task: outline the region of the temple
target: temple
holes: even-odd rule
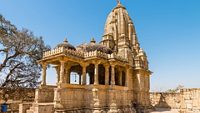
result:
[[[29,113],[97,113],[135,113],[137,109],[147,109],[150,105],[149,93],[150,87],[150,79],[151,71],[149,70],[147,57],[143,49],[140,47],[134,25],[125,7],[118,1],[117,6],[112,10],[108,16],[105,24],[104,33],[102,37],[102,42],[97,43],[93,37],[90,42],[82,44],[76,47],[70,44],[66,39],[50,51],[44,52],[42,59],[38,61],[42,66],[42,81],[40,87],[36,91],[35,96],[35,100],[31,108],[26,111]],[[46,74],[47,66],[49,65],[53,65],[57,73],[56,86],[51,86],[46,83],[46,76],[51,76]]]

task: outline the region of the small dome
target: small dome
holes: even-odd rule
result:
[[[70,49],[75,50],[77,49],[72,45],[69,43],[68,42],[66,38],[64,41],[56,46],[56,48],[63,47],[66,49]]]
[[[77,47],[80,48],[84,51],[88,52],[97,50],[98,51],[108,54],[110,54],[114,52],[109,48],[105,46],[100,44],[96,44],[96,42],[93,37],[89,44],[84,44]]]

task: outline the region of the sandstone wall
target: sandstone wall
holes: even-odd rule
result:
[[[58,88],[54,90],[57,90],[55,94],[55,101],[61,102],[62,105],[67,109],[71,109],[75,107],[77,108],[81,108],[85,107],[90,108],[100,107],[101,108],[108,107],[112,104],[114,103],[116,106],[117,107],[129,106],[133,97],[132,92],[127,90],[124,90],[123,87],[119,87],[115,86],[114,89],[112,89],[108,90],[108,87],[102,86],[101,85],[97,86],[92,86],[94,87],[88,86],[85,90],[85,87],[77,86],[74,85],[68,88]],[[71,88],[72,87],[74,88]]]
[[[10,89],[0,88],[0,103],[4,101],[4,96],[5,94],[8,95],[8,100],[19,101],[19,100],[28,101],[33,101],[35,96],[35,89],[29,89],[27,88],[23,89],[23,88],[12,90]]]
[[[180,104],[181,98],[180,93],[165,93],[157,92],[155,93],[151,93],[150,95],[151,105],[157,108],[165,108],[174,109],[178,109],[180,108]]]
[[[181,93],[172,93],[156,92],[152,92],[150,95],[151,105],[155,108],[160,108],[175,109],[179,109],[181,113],[200,113],[200,89],[183,89],[179,92]]]
[[[196,89],[198,88],[194,89],[185,89],[181,90],[180,95],[181,93],[181,111],[183,111],[185,113],[200,113],[200,89]]]
[[[3,99],[5,93],[4,93],[5,91],[7,95],[8,93],[8,99],[6,103],[8,104],[8,110],[11,111],[18,111],[19,107],[19,104],[23,102],[33,102],[34,100],[35,93],[35,89],[22,89],[12,90],[8,89],[0,88],[0,104],[4,103],[5,102],[4,97]]]

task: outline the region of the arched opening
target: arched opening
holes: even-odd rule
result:
[[[79,84],[79,74],[75,72],[71,72],[70,75],[70,84]]]
[[[105,83],[105,68],[101,63],[98,67],[98,71],[99,79],[99,84],[104,85]]]
[[[74,65],[76,66],[72,66],[70,69],[70,75],[69,80],[70,78],[70,84],[77,84],[81,85],[81,79],[82,71],[82,67],[79,65]]]
[[[52,85],[56,86],[57,80],[57,76],[59,75],[56,75],[60,73],[59,72],[55,67],[57,66],[53,65],[50,64],[49,67],[48,69],[47,67],[46,74],[47,72],[46,77],[46,84],[48,85]],[[57,71],[58,71],[58,72],[57,73]]]
[[[90,64],[86,69],[87,74],[88,72],[87,76],[89,77],[87,77],[89,81],[88,83],[90,84],[94,84],[94,68],[95,68],[94,64]]]

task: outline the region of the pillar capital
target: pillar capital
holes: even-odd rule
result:
[[[97,61],[93,61],[91,62],[95,65],[96,64],[100,64],[102,62],[98,60]]]
[[[110,67],[110,64],[107,63],[102,65],[106,68]]]
[[[80,64],[82,68],[85,67],[89,66],[89,64],[87,63],[80,63]]]
[[[110,62],[111,67],[114,67],[118,64],[116,62]]]
[[[43,62],[41,63],[42,67],[46,67],[48,64],[45,62]]]
[[[60,63],[64,63],[68,61],[65,60],[59,60]]]

